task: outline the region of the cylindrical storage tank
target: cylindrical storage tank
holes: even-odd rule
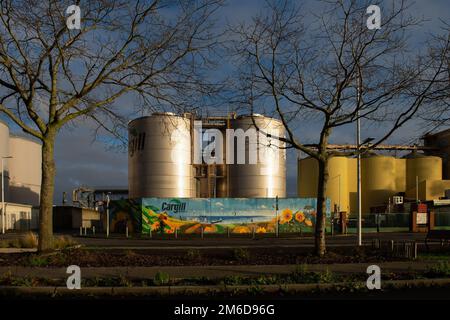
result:
[[[298,160],[297,183],[297,193],[299,197],[304,198],[312,198],[317,197],[318,179],[318,164],[317,160],[311,157],[306,158]]]
[[[350,212],[349,196],[348,191],[348,157],[333,157],[328,160],[328,178],[326,191],[326,195],[331,201],[331,210],[334,210],[335,206],[340,211]]]
[[[328,178],[326,186],[326,197],[330,199],[331,203],[331,209],[333,212],[335,208],[340,211],[350,212],[350,202],[348,176],[349,178],[349,163],[350,159],[346,157],[333,157],[328,160]],[[298,163],[298,182],[297,186],[298,190],[298,196],[305,198],[313,198],[317,197],[318,179],[319,178],[318,163],[316,159],[309,157],[310,158],[300,159]]]
[[[422,154],[414,152],[405,157],[406,159],[406,169],[407,173],[406,190],[414,189],[416,186],[416,179],[418,178],[419,183],[425,180],[442,180],[442,158],[434,156],[426,156]]]
[[[10,156],[9,145],[9,129],[8,125],[0,120],[0,160],[1,162],[1,157],[5,157]],[[4,193],[6,202],[7,201],[9,201],[9,191],[8,193],[9,187],[8,189],[9,183],[9,159],[5,160],[4,161],[4,172],[3,170],[4,178],[4,183],[5,189]],[[0,193],[2,186],[0,181],[0,183]],[[1,192],[0,195],[1,197]]]
[[[370,213],[370,208],[376,206],[380,206],[388,203],[391,196],[395,195],[398,191],[396,187],[397,172],[396,171],[396,158],[388,156],[376,155],[373,156],[363,157],[361,161],[361,172],[362,204],[362,213],[366,214]]]
[[[232,131],[228,131],[226,142],[227,163],[229,163],[229,191],[230,197],[254,198],[259,197],[286,197],[286,153],[284,147],[285,144],[277,139],[277,137],[285,137],[285,132],[284,127],[279,120],[255,114],[253,115],[241,116],[230,121]],[[260,130],[259,135],[256,126]],[[272,137],[267,137],[268,133]],[[254,119],[256,127],[253,122]]]
[[[10,154],[13,158],[9,159],[10,177],[9,194],[10,192],[10,201],[14,203],[26,204],[35,206],[39,206],[40,197],[42,162],[42,146],[40,142],[32,139],[20,136],[10,136]]]
[[[129,135],[128,170],[129,194],[129,198],[154,197],[195,197],[195,187],[193,179],[193,169],[191,163],[191,119],[171,113],[156,113],[152,115],[133,120],[128,124]]]

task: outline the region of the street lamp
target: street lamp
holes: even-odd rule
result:
[[[6,156],[1,158],[1,175],[2,197],[2,234],[5,234],[5,221],[6,219],[5,204],[4,187],[5,189],[4,180],[4,160],[12,158],[12,156]]]
[[[107,205],[106,210],[107,217],[106,218],[107,221],[105,222],[107,223],[106,228],[106,236],[109,237],[110,230],[109,213],[110,196],[111,193],[109,191],[106,196],[106,201]]]

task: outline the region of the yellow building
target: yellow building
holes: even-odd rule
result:
[[[442,158],[434,156],[426,156],[414,152],[403,158],[380,155],[366,155],[361,160],[362,214],[369,214],[371,207],[385,205],[389,203],[391,197],[403,192],[407,198],[416,199],[416,184],[419,184],[419,199],[423,201],[437,199],[444,196],[446,189],[450,189],[450,180],[442,180]],[[331,208],[347,212],[353,215],[357,213],[357,162],[356,158],[340,157],[334,157],[329,160],[328,168],[329,172],[329,178],[326,187],[326,195],[331,201]],[[298,159],[298,177],[297,184],[299,197],[317,197],[318,165],[316,160],[312,158]]]

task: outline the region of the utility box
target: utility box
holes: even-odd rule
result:
[[[411,205],[410,229],[410,232],[421,232],[425,233],[434,228],[435,221],[434,216],[434,212],[428,212],[428,208],[426,204],[421,203],[419,204],[415,204]]]

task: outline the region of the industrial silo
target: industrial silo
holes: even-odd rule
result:
[[[248,198],[263,197],[286,197],[286,154],[283,143],[278,140],[278,137],[284,137],[285,133],[284,127],[280,121],[276,119],[254,114],[255,115],[240,116],[235,119],[231,120],[232,135],[227,138],[227,150],[228,164],[231,157],[233,164],[229,164],[229,193],[231,197],[244,197]]]
[[[153,197],[195,197],[195,188],[193,180],[193,171],[191,157],[191,122],[189,118],[171,113],[154,113],[153,115],[136,119],[130,122],[128,126],[129,134],[128,176],[130,198]]]
[[[362,158],[361,165],[361,177],[362,199],[362,213],[366,214],[370,213],[370,208],[376,206],[380,206],[388,203],[390,197],[394,195],[398,192],[397,183],[397,170],[396,165],[397,163],[396,158],[388,156],[376,155],[371,155]]]
[[[345,157],[331,157],[328,162],[328,178],[326,192],[326,196],[331,199],[331,204],[333,211],[335,206],[340,211],[350,212],[350,208],[348,188],[348,163],[349,158]]]
[[[352,168],[350,167],[352,158],[344,157],[331,157],[328,162],[328,180],[326,186],[326,197],[330,199],[332,208],[333,211],[335,208],[340,211],[350,212],[349,179]],[[309,157],[304,159],[300,159],[298,163],[298,183],[297,185],[299,197],[312,198],[317,197],[318,179],[318,161],[313,158]]]
[[[1,162],[1,157],[5,157],[10,155],[9,148],[9,129],[6,123],[5,123],[0,120],[0,160]],[[9,200],[9,194],[8,190],[9,180],[9,160],[5,160],[4,163],[4,181],[5,191],[4,195],[6,200]],[[0,182],[0,184],[0,193],[2,186]]]
[[[306,198],[313,198],[317,196],[318,180],[318,164],[317,160],[311,157],[306,158],[298,160],[297,183],[297,192],[299,197]]]
[[[442,180],[442,158],[434,156],[426,156],[421,153],[413,152],[406,156],[406,191],[416,188],[416,179],[419,183],[425,180]]]
[[[38,206],[40,201],[41,175],[42,170],[41,166],[42,160],[42,147],[41,143],[33,139],[20,136],[11,136],[9,142],[10,154],[13,158],[9,159],[10,179],[9,191],[10,197],[10,201],[16,203]]]

